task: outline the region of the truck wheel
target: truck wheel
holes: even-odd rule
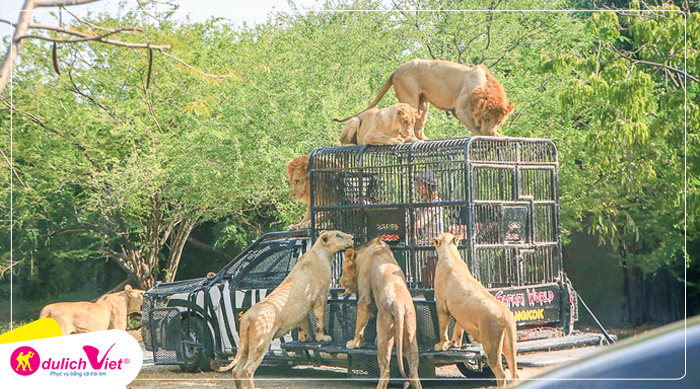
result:
[[[455,364],[456,365],[461,374],[467,378],[480,379],[491,381],[493,380],[495,384],[495,376],[489,366],[484,364],[482,372],[471,370],[464,362],[460,362]]]
[[[182,322],[183,340],[196,344],[200,344],[209,350],[210,355],[205,355],[203,347],[191,346],[186,343],[184,349],[184,354],[183,356],[185,363],[180,365],[180,369],[186,372],[209,371],[210,367],[209,361],[213,359],[212,346],[213,343],[211,337],[203,320],[192,317],[187,317]]]

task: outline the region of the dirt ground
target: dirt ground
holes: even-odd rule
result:
[[[368,379],[355,379],[351,380],[346,377],[346,369],[326,366],[304,366],[290,367],[272,367],[262,366],[256,371],[255,378],[256,388],[308,388],[312,389],[335,388],[376,388],[376,382]],[[144,354],[144,365],[136,379],[129,384],[128,388],[152,388],[156,389],[173,388],[234,388],[234,382],[231,378],[231,372],[210,372],[188,373],[183,372],[176,366],[153,366],[152,354],[144,349],[139,330],[129,330],[128,332],[138,340],[142,347]],[[459,371],[455,365],[449,365],[436,368],[436,380],[422,381],[424,388],[454,389],[495,387],[495,381],[489,381],[474,379],[466,379]],[[545,370],[545,368],[523,368],[518,370],[519,376],[523,378],[531,377]],[[390,383],[389,388],[401,388],[402,382],[397,381]]]
[[[374,388],[377,383],[370,380],[350,380],[346,378],[345,369],[329,367],[298,366],[293,368],[267,367],[258,368],[255,377],[256,388],[308,388],[312,389],[333,388]],[[209,372],[205,373],[183,373],[176,367],[157,367],[142,371],[127,388],[194,388],[198,387],[211,388],[234,388],[234,381],[230,379],[230,372],[222,373]],[[454,365],[441,367],[437,369],[437,380],[423,381],[423,387],[428,388],[452,389],[463,388],[480,388],[495,385],[494,381],[468,380],[463,377]],[[528,368],[519,370],[520,377],[525,378],[530,377],[544,370],[540,368]],[[401,382],[390,384],[390,387],[401,387]]]

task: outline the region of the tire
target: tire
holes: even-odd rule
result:
[[[488,365],[484,365],[482,371],[480,372],[472,370],[463,362],[458,362],[456,365],[461,374],[467,378],[477,379],[481,379],[487,381],[492,381],[495,385],[496,379],[495,381],[495,376],[492,371]]]
[[[210,360],[214,359],[212,348],[213,341],[209,332],[203,320],[193,317],[189,317],[182,320],[183,339],[202,344],[204,348],[185,345],[184,364],[179,365],[181,370],[187,372],[210,371]],[[206,355],[203,348],[207,349],[209,351]],[[189,325],[189,334],[187,333]]]

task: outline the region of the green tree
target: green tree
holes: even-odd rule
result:
[[[125,11],[120,19],[95,13],[85,21],[114,29],[122,25],[140,25],[139,39],[171,45],[170,51],[150,57],[149,52],[84,42],[56,49],[61,76],[54,73],[48,43],[26,41],[14,80],[14,171],[4,173],[14,177],[14,225],[4,224],[1,246],[9,251],[9,230],[14,228],[15,261],[33,256],[58,263],[73,256],[89,261],[106,257],[145,288],[160,280],[175,280],[184,244],[195,225],[216,223],[216,247],[232,243],[240,247],[263,231],[282,228],[302,217],[303,206],[289,197],[285,179],[284,162],[319,147],[337,145],[341,126],[330,120],[364,110],[396,67],[411,59],[432,57],[474,65],[484,62],[504,86],[516,109],[502,129],[506,135],[552,138],[560,150],[563,224],[566,232],[583,227],[588,220],[592,231],[620,248],[648,271],[674,264],[682,238],[683,148],[681,64],[687,59],[689,75],[697,76],[697,15],[688,16],[688,56],[681,50],[684,14],[657,15],[642,11],[637,14],[554,12],[497,12],[505,8],[535,9],[543,4],[527,0],[513,1],[398,2],[388,12],[343,12],[353,8],[381,9],[383,2],[358,1],[329,1],[325,7],[340,12],[306,12],[273,15],[264,24],[234,27],[214,18],[205,23],[172,23],[167,20],[142,22],[141,14]],[[469,136],[461,122],[432,108],[426,129],[429,138]],[[697,82],[688,79],[689,127],[697,129]],[[434,9],[489,9],[493,12],[440,12],[398,11],[418,6]],[[697,134],[690,132],[689,168],[697,172]],[[8,140],[9,110],[0,111],[3,133]],[[690,174],[691,196],[697,196],[697,173]],[[546,7],[568,9],[569,2],[554,1]],[[396,102],[390,92],[380,106]],[[694,209],[688,222],[698,223]],[[9,203],[9,189],[1,193]]]
[[[698,128],[700,116],[698,112],[700,64],[698,54],[700,13],[686,14],[671,3],[643,10],[637,2],[631,2],[632,11],[618,12],[594,12],[586,18],[586,42],[573,52],[553,53],[542,58],[542,70],[567,78],[568,84],[560,93],[561,116],[571,121],[572,127],[558,143],[562,156],[562,202],[566,216],[563,220],[569,229],[579,228],[581,219],[587,219],[590,231],[619,250],[623,264],[634,263],[648,273],[654,273],[662,268],[670,268],[682,277],[684,251],[684,188],[688,184],[688,239],[698,239],[697,226],[698,162]],[[688,182],[684,182],[685,143],[687,139]],[[684,35],[687,22],[687,43]],[[686,113],[687,103],[687,127],[684,122]]]

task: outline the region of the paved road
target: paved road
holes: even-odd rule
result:
[[[258,369],[255,376],[257,388],[308,388],[312,389],[335,388],[372,388],[376,387],[376,381],[357,379],[346,379],[346,369],[324,366],[267,367],[263,366]],[[230,388],[234,387],[234,382],[231,378],[230,372],[219,373],[213,372],[185,373],[175,366],[154,366],[152,354],[144,349],[142,344],[144,360],[142,370],[137,377],[128,387],[133,388],[153,388],[157,389],[172,388]],[[454,365],[438,367],[436,373],[438,380],[422,382],[425,388],[454,389],[487,387],[496,384],[492,381],[474,380],[466,380]],[[519,369],[519,374],[523,379],[538,373],[544,369]],[[401,383],[397,382],[389,387],[401,387]]]
[[[297,366],[293,368],[265,367],[260,367],[255,374],[257,388],[308,388],[312,389],[331,388],[372,388],[376,387],[376,381],[366,380],[351,380],[346,378],[344,369],[339,369],[328,367]],[[230,377],[230,372],[222,373],[182,373],[176,368],[159,368],[143,370],[134,382],[130,383],[129,388],[191,388],[195,387],[218,388],[229,388],[234,386],[234,382]],[[423,381],[424,388],[454,389],[460,388],[479,388],[493,385],[493,381],[467,380],[462,377],[454,366],[446,366],[438,369],[438,379],[433,381]],[[537,372],[532,369],[519,370],[520,376],[531,376]],[[399,382],[389,387],[402,387]]]

